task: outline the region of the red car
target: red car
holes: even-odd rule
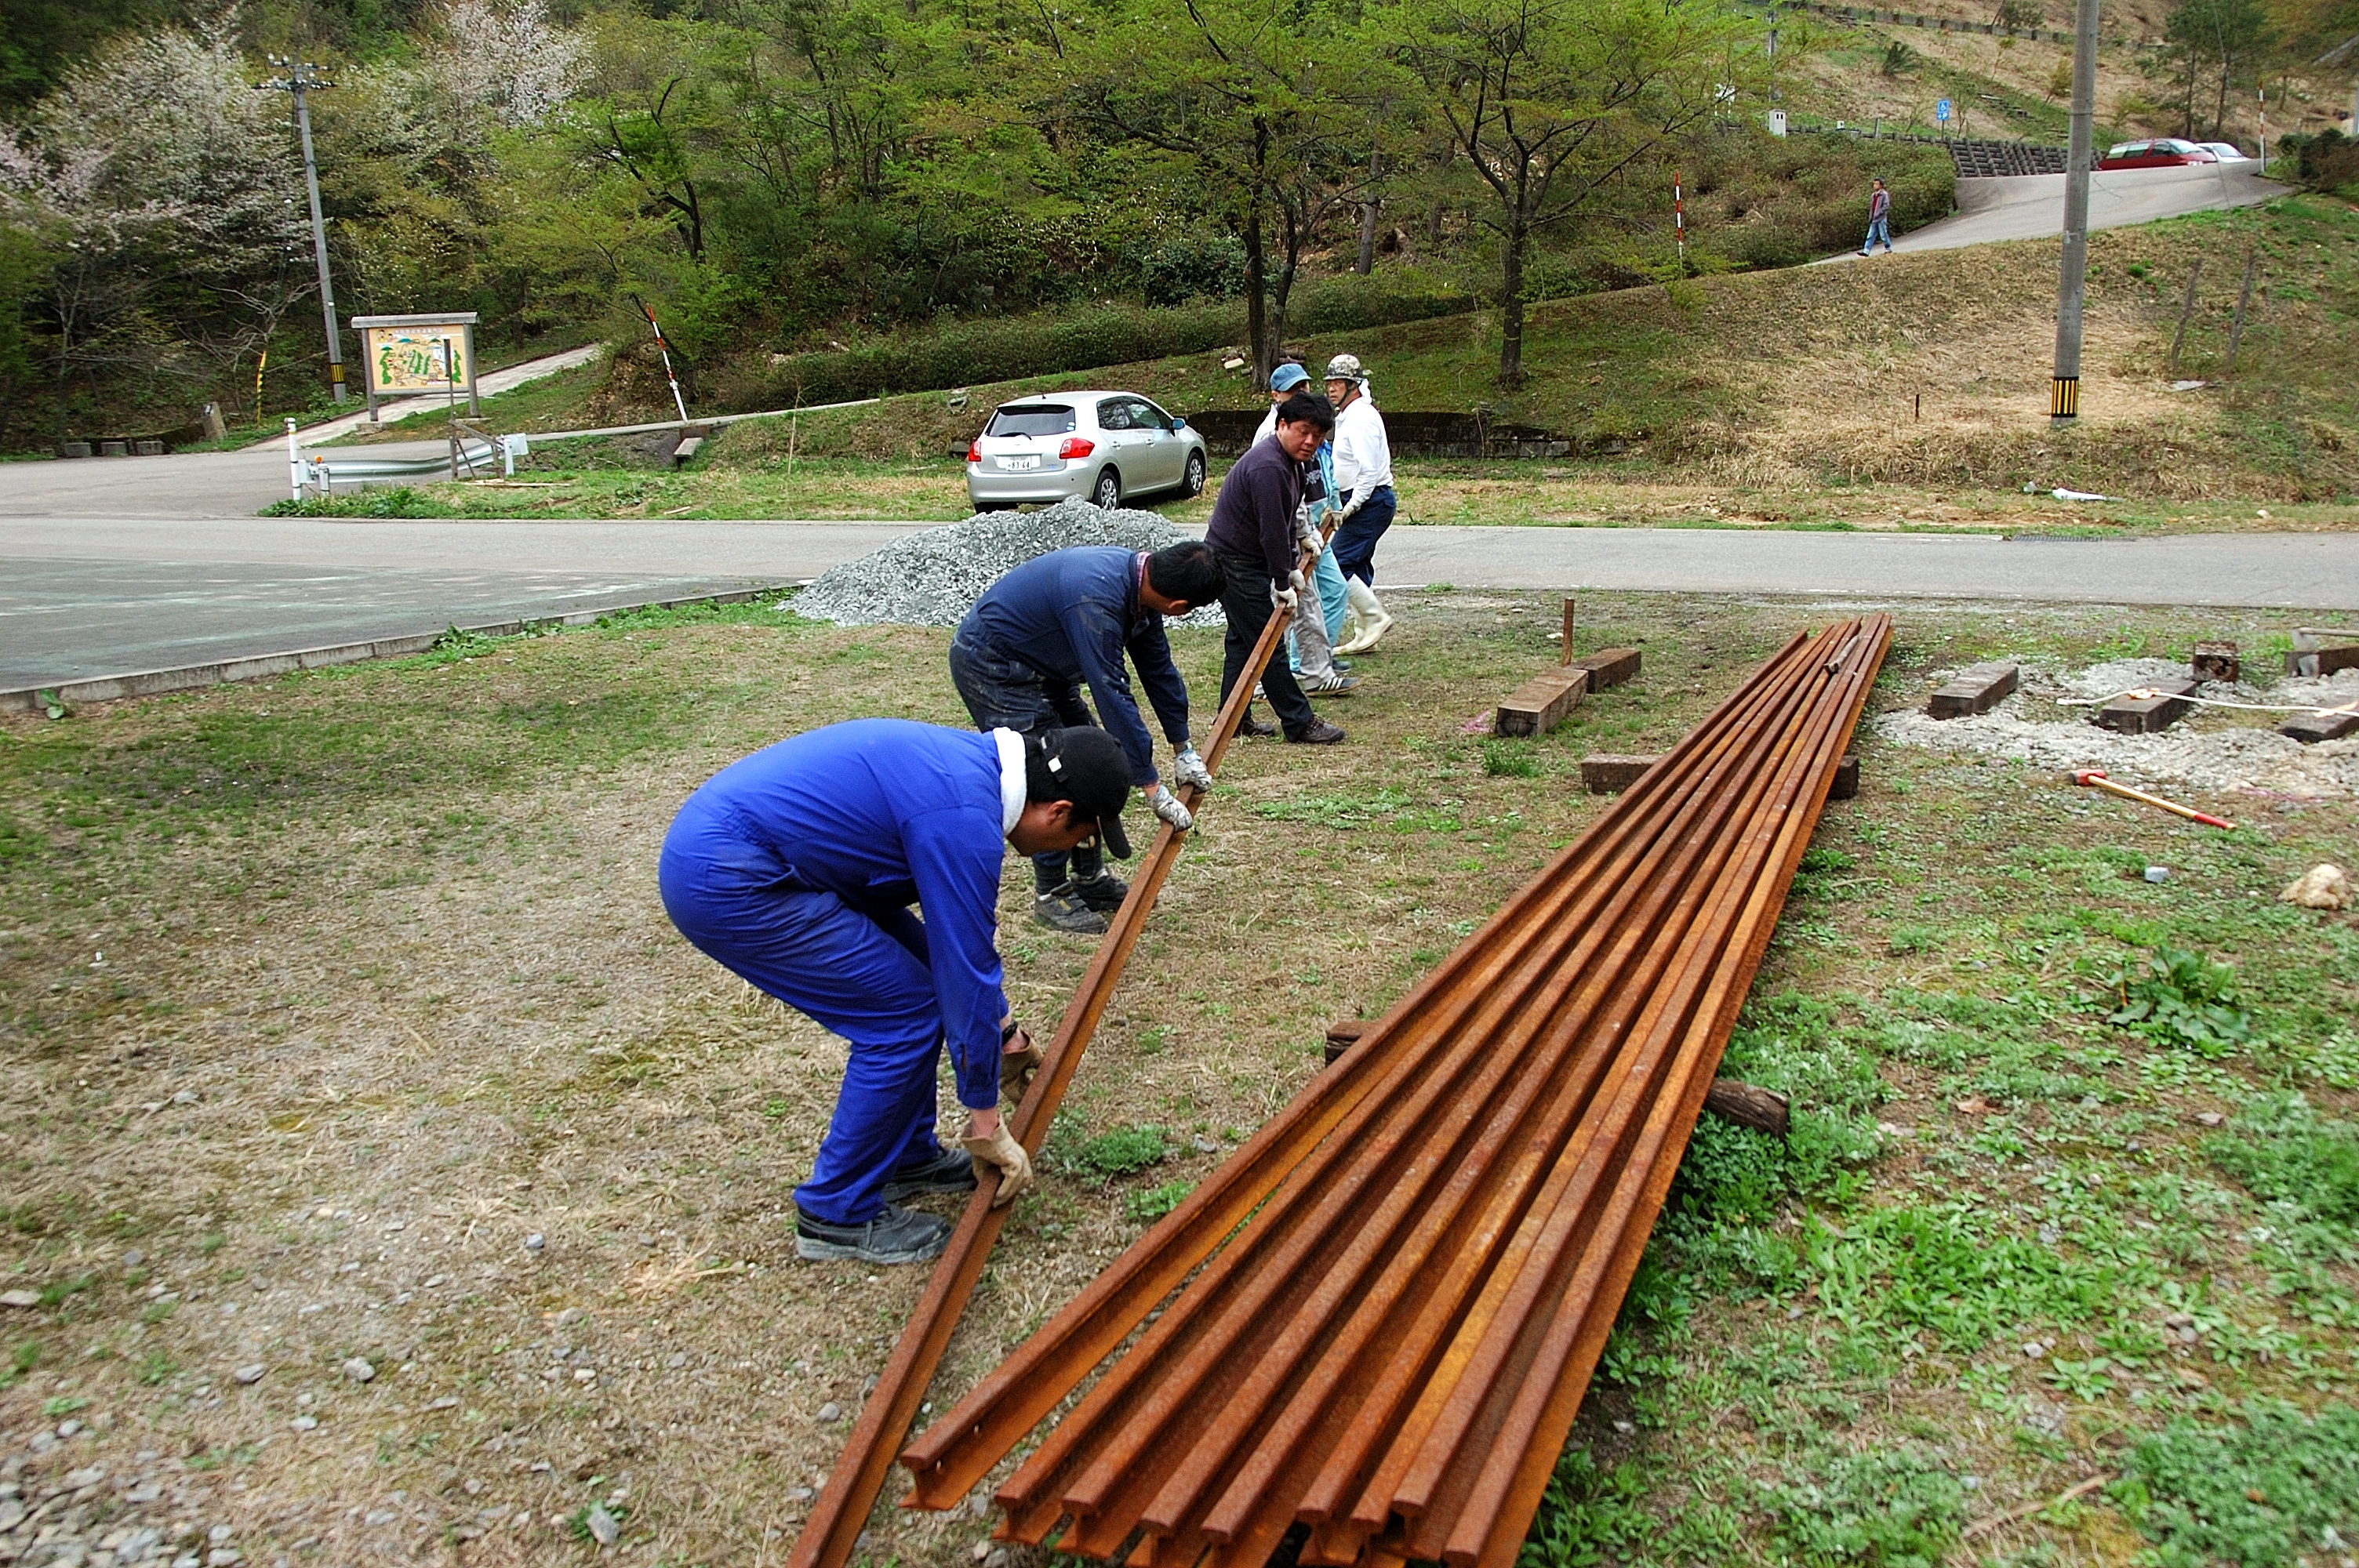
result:
[[[2110,148],[2095,166],[2102,170],[2152,168],[2213,164],[2219,162],[2217,156],[2196,143],[2174,137],[2119,144]]]

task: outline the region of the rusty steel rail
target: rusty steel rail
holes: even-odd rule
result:
[[[1301,1563],[1389,1568],[1408,1559],[1509,1568],[1564,1441],[1883,655],[1891,629],[1881,616],[1790,642],[1277,1117],[902,1455],[917,1477],[908,1504],[940,1509],[959,1501],[1134,1333],[1138,1336],[999,1488],[1005,1537],[1148,1568],[1257,1568],[1294,1524],[1311,1526]]]
[[[788,1568],[842,1568],[847,1563],[968,1300],[1011,1209],[993,1208],[996,1175],[984,1181],[962,1214],[788,1558]],[[1112,919],[1021,1102],[1009,1119],[1012,1135],[1036,1156],[1177,856],[1183,838],[1164,823],[1140,862],[1126,899]],[[1288,615],[1275,609],[1201,752],[1207,769],[1217,771],[1265,668],[1285,633]],[[1201,805],[1201,793],[1191,788],[1178,793],[1192,813]]]

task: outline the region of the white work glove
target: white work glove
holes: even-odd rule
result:
[[[1354,495],[1351,502],[1336,511],[1335,519],[1338,526],[1353,515],[1364,503],[1370,492],[1364,491]]]
[[[1158,785],[1152,798],[1152,808],[1156,816],[1171,826],[1177,831],[1185,832],[1192,828],[1192,816],[1173,792]]]
[[[1000,1173],[999,1185],[991,1204],[994,1208],[1004,1207],[1036,1181],[1030,1160],[1020,1144],[1011,1136],[1003,1119],[988,1136],[972,1136],[962,1139],[962,1146],[980,1166],[991,1166]]]
[[[1299,546],[1315,557],[1324,546],[1325,542],[1308,505],[1298,509],[1296,534]]]
[[[1298,605],[1299,596],[1295,588],[1273,586],[1270,596],[1273,607],[1292,612]],[[1299,577],[1299,573],[1292,575]]]
[[[1181,748],[1174,758],[1173,773],[1180,784],[1192,787],[1208,794],[1212,786],[1212,779],[1200,753],[1190,743]]]
[[[1298,568],[1288,573],[1288,582],[1291,589],[1299,593],[1308,586],[1304,572]]]

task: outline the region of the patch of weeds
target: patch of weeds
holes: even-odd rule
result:
[[[1125,1217],[1135,1223],[1152,1223],[1169,1214],[1194,1190],[1195,1182],[1183,1180],[1163,1184],[1145,1191],[1129,1194],[1125,1202]]]
[[[91,1401],[87,1399],[76,1396],[57,1396],[45,1400],[42,1409],[45,1416],[53,1418],[66,1416],[87,1407]]]
[[[1498,740],[1491,740],[1482,742],[1483,769],[1487,775],[1524,778],[1538,777],[1542,770],[1538,760],[1527,747]]]
[[[1160,1162],[1169,1151],[1160,1127],[1150,1125],[1120,1128],[1082,1144],[1074,1154],[1074,1163],[1082,1169],[1110,1178],[1130,1174]]]
[[[166,1352],[159,1349],[150,1352],[141,1359],[136,1368],[136,1375],[142,1383],[150,1386],[161,1384],[179,1370],[179,1364]]]
[[[1384,823],[1399,834],[1455,833],[1465,826],[1449,801],[1431,812],[1415,807],[1405,791],[1386,786],[1366,796],[1307,796],[1254,802],[1251,808],[1255,815],[1277,821],[1311,823],[1331,830],[1349,830]]]
[[[566,1517],[566,1527],[575,1540],[591,1542],[594,1538],[590,1520],[592,1510],[600,1509],[618,1525],[628,1519],[630,1511],[627,1506],[620,1504],[605,1505],[592,1503],[583,1506]]]
[[[43,1346],[37,1340],[27,1340],[19,1343],[10,1354],[5,1368],[0,1368],[0,1391],[14,1387],[38,1364],[43,1354]]]
[[[88,1291],[94,1282],[94,1276],[84,1274],[48,1284],[40,1292],[40,1303],[44,1306],[53,1306],[73,1295]]]
[[[152,1325],[165,1321],[177,1312],[179,1302],[172,1300],[160,1300],[147,1304],[139,1313],[139,1320],[142,1324]]]
[[[2341,1030],[2314,1046],[2289,1048],[2288,1053],[2297,1072],[2340,1090],[2359,1089],[2359,1034]],[[0,854],[5,854],[5,841],[0,841]]]
[[[2209,1428],[2183,1419],[2136,1444],[2126,1459],[2125,1477],[2110,1490],[2125,1514],[2156,1546],[2151,1559],[2161,1568],[2203,1568],[2223,1562],[2249,1568],[2294,1563],[2312,1552],[2344,1550],[2339,1532],[2359,1520],[2359,1409],[2332,1405],[2312,1417],[2278,1401],[2255,1400],[2242,1408],[2242,1424]]]
[[[2158,945],[2141,963],[2122,965],[2103,981],[2119,1003],[2105,1021],[2160,1044],[2183,1045],[2213,1061],[2231,1055],[2252,1036],[2252,1016],[2238,1004],[2235,970],[2230,966],[2212,962],[2201,954]]]
[[[1639,1553],[1659,1534],[1659,1523],[1642,1507],[1648,1487],[1638,1464],[1627,1460],[1610,1468],[1601,1465],[1585,1446],[1568,1445],[1557,1464],[1517,1560],[1517,1568],[1582,1568],[1609,1560],[1624,1562]]]
[[[1894,926],[1887,936],[1887,951],[1891,956],[1899,957],[1916,956],[1934,951],[1940,944],[1942,935],[1937,928],[1912,924]]]
[[[2301,1211],[2342,1227],[2359,1227],[2359,1125],[2319,1117],[2300,1094],[2265,1096],[2247,1105],[2236,1119],[2236,1130],[2206,1139],[2203,1151],[2212,1162],[2265,1201],[2297,1206]]]
[[[1875,1453],[1834,1454],[1810,1474],[1789,1471],[1782,1482],[1763,1487],[1762,1499],[1777,1539],[1800,1563],[1812,1565],[1862,1564],[1871,1568],[1937,1568],[1958,1536],[1963,1517],[1963,1491],[1958,1480],[1933,1454],[1905,1445]]]

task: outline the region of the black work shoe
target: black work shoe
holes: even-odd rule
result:
[[[899,1264],[923,1262],[940,1255],[954,1227],[948,1219],[888,1205],[875,1219],[858,1226],[836,1225],[799,1216],[796,1229],[798,1257],[806,1260],[853,1260],[873,1264]]]
[[[1103,914],[1109,914],[1119,909],[1126,897],[1129,884],[1102,870],[1094,878],[1076,879],[1070,885],[1071,895],[1087,908]]]
[[[1238,732],[1240,736],[1264,739],[1276,736],[1278,732],[1277,727],[1258,720],[1249,707],[1240,722]]]
[[[1288,736],[1288,742],[1303,744],[1330,744],[1343,741],[1346,737],[1346,730],[1324,719],[1315,719],[1300,734]]]
[[[883,1195],[888,1206],[910,1197],[937,1193],[972,1193],[978,1185],[973,1158],[961,1150],[941,1150],[930,1160],[897,1167],[885,1185]]]
[[[1064,934],[1095,935],[1103,934],[1109,927],[1105,916],[1082,903],[1074,894],[1073,883],[1067,882],[1051,891],[1036,894],[1034,914],[1035,922]]]

